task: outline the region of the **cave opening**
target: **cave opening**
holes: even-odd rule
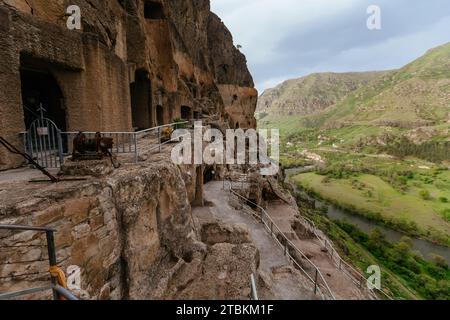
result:
[[[150,128],[152,124],[152,106],[151,85],[151,81],[148,72],[144,70],[136,70],[135,75],[135,81],[130,84],[131,107],[132,113],[132,125],[135,130],[141,130]]]
[[[161,3],[154,1],[145,1],[144,6],[144,16],[146,19],[153,20],[160,20],[165,19],[165,17],[163,7]]]
[[[162,106],[160,105],[158,105],[156,109],[157,119],[157,125],[160,126],[164,125],[164,110]]]
[[[192,114],[194,114],[194,119],[196,120],[200,120],[200,112],[196,111]]]
[[[214,180],[215,178],[215,172],[213,167],[207,167],[204,169],[203,176],[203,183],[206,184]]]
[[[41,114],[40,107],[43,108],[42,112],[43,116],[53,121],[61,131],[67,131],[67,126],[66,111],[63,94],[56,80],[50,70],[50,63],[41,60],[28,57],[21,57],[21,65],[20,72],[22,101],[25,127],[29,128],[34,120],[40,118]]]
[[[184,120],[191,120],[193,116],[193,114],[192,109],[188,106],[181,106],[181,118]]]

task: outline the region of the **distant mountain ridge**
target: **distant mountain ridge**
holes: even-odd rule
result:
[[[276,113],[280,115],[308,115],[326,109],[326,108],[339,102],[351,92],[356,90],[381,77],[387,72],[354,72],[352,73],[317,73],[296,79],[287,80],[274,88],[266,90],[259,98],[257,109],[257,113]]]
[[[312,115],[307,122],[314,127],[340,127],[350,125],[370,125],[403,128],[408,129],[440,125],[448,123],[450,112],[450,42],[429,51],[423,56],[400,69],[386,74],[378,80],[368,84],[360,89],[350,93],[343,100],[323,111]]]
[[[352,127],[368,127],[388,130],[394,128],[409,136],[416,134],[415,130],[427,130],[428,140],[438,136],[440,140],[450,141],[449,131],[450,127],[450,42],[429,51],[424,55],[400,69],[394,71],[338,74],[315,74],[295,80],[289,80],[263,93],[258,104],[259,125],[267,127],[279,127],[290,133],[307,128],[325,130]]]

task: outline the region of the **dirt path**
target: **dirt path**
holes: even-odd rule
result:
[[[313,237],[306,237],[295,232],[293,228],[292,223],[297,213],[297,210],[288,205],[280,202],[281,203],[270,203],[266,211],[272,218],[282,231],[291,238],[294,245],[300,250],[320,269],[336,299],[341,299],[345,300],[352,299],[367,299],[355,284],[341,271],[335,265],[331,260],[327,253],[323,251],[323,247],[317,238]]]
[[[312,287],[306,278],[297,271],[291,272],[288,270],[290,265],[282,250],[264,229],[263,225],[258,222],[252,217],[245,212],[236,210],[230,206],[229,201],[230,196],[228,192],[223,190],[223,186],[222,182],[210,182],[204,186],[204,193],[205,199],[213,204],[211,207],[201,207],[193,208],[193,213],[194,217],[200,220],[207,220],[216,219],[226,223],[239,224],[246,224],[254,243],[260,251],[260,272],[270,275],[272,287],[271,291],[262,289],[259,291],[260,299],[302,300],[310,300],[319,298],[314,295]]]

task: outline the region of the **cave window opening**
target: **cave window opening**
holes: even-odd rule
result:
[[[160,20],[165,19],[165,17],[163,7],[161,3],[153,1],[146,1],[144,5],[144,16],[146,19],[153,20]]]
[[[193,115],[192,109],[190,107],[186,106],[181,106],[181,118],[184,120],[191,120]]]
[[[157,125],[160,126],[164,125],[164,110],[162,106],[158,104],[156,112],[157,114]]]
[[[205,168],[203,175],[203,183],[206,184],[214,180],[215,176],[215,173],[213,168]]]
[[[29,128],[32,122],[40,117],[40,106],[44,108],[43,116],[53,121],[59,129],[64,132],[67,128],[66,121],[66,111],[64,105],[64,101],[62,93],[56,81],[51,74],[39,71],[34,71],[23,69],[20,70],[21,78],[22,102],[23,106],[25,127]]]
[[[196,120],[200,120],[200,113],[197,111],[195,111],[194,114],[194,119]]]
[[[67,118],[63,94],[58,84],[51,71],[51,64],[43,60],[37,59],[27,56],[22,55],[20,62],[21,93],[25,127],[29,128],[32,122],[40,117],[41,114],[39,110],[41,105],[45,110],[43,116],[53,121],[60,130],[67,131]]]
[[[142,130],[150,128],[152,124],[152,106],[151,83],[148,72],[144,70],[137,70],[135,73],[135,81],[130,84],[131,107],[132,115],[132,125],[135,130]]]

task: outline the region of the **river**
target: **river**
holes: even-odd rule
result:
[[[382,231],[386,236],[386,238],[392,242],[398,242],[405,234],[378,224],[368,219],[361,215],[354,214],[318,199],[310,196],[303,190],[294,185],[297,191],[315,203],[316,208],[327,207],[327,214],[331,219],[338,220],[344,220],[356,226],[369,235],[376,228]],[[412,238],[413,249],[419,252],[427,259],[431,259],[434,254],[441,256],[450,264],[450,248],[438,245],[426,240]],[[301,168],[285,169],[286,181],[291,177],[298,174],[312,171],[314,167],[303,167]]]

